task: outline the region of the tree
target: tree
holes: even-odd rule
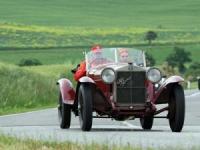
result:
[[[171,66],[169,66],[167,62],[164,62],[161,67],[161,69],[165,76],[166,75],[168,77],[174,75],[174,74],[178,75],[178,71],[176,70]]]
[[[156,62],[152,55],[148,53],[146,53],[146,62],[147,66],[154,66]]]
[[[191,53],[186,51],[185,50],[184,48],[174,47],[174,49],[173,53],[170,54],[166,59],[166,60],[170,66],[174,67],[172,68],[177,67],[180,73],[184,73],[186,69],[185,67],[185,63],[190,62],[191,62],[191,57],[190,59]]]
[[[189,68],[186,72],[185,74],[186,78],[187,78],[192,81],[196,81],[198,79],[196,78],[200,76],[200,62],[193,62],[189,67]]]
[[[149,41],[149,45],[151,45],[153,39],[154,41],[157,37],[157,34],[153,31],[148,31],[145,36],[145,40],[148,40]]]

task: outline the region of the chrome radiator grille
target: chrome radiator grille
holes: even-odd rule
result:
[[[117,103],[122,104],[141,104],[145,103],[145,94],[146,96],[145,87],[145,83],[146,73],[143,71],[134,72],[130,71],[126,71],[128,72],[117,72],[116,85],[116,99]]]

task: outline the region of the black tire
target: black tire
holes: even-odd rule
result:
[[[154,120],[153,116],[145,116],[144,118],[140,118],[140,123],[143,129],[146,130],[151,130],[151,129],[153,125],[153,120]]]
[[[176,84],[173,88],[172,94],[170,98],[169,105],[169,113],[168,115],[169,119],[169,123],[170,127],[173,132],[181,132],[182,129],[184,124],[185,114],[185,100],[184,91],[182,87],[183,86]]]
[[[86,84],[81,84],[83,85],[80,85],[78,96],[78,108],[80,124],[82,130],[85,131],[90,131],[92,126],[92,121],[93,117],[92,115],[93,111],[92,102],[92,90],[90,85]]]
[[[62,98],[61,94],[59,95],[58,108],[58,116],[60,127],[60,128],[65,129],[70,128],[71,120],[71,110],[70,105],[64,104]]]

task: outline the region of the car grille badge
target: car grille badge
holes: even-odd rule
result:
[[[123,87],[131,80],[131,76],[126,79],[124,78],[119,78],[117,81],[117,85],[121,87]]]

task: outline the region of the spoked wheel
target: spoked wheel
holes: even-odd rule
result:
[[[92,105],[92,90],[90,86],[89,85],[85,85],[84,84],[80,85],[78,96],[78,105],[79,117],[81,129],[84,131],[90,131],[92,126],[92,118],[93,120],[92,114],[93,110]]]
[[[170,127],[173,132],[181,132],[182,129],[184,124],[185,112],[185,99],[184,92],[182,86],[177,84],[178,85],[175,85],[172,92],[173,92],[170,99],[169,104],[169,113],[168,115],[169,119],[169,123]]]
[[[71,123],[71,109],[69,105],[63,103],[62,97],[60,92],[58,103],[58,117],[60,125],[60,128],[65,129],[69,128]]]
[[[153,125],[153,120],[154,120],[153,116],[146,116],[142,118],[140,118],[140,123],[143,129],[146,130],[151,130],[151,129]]]

